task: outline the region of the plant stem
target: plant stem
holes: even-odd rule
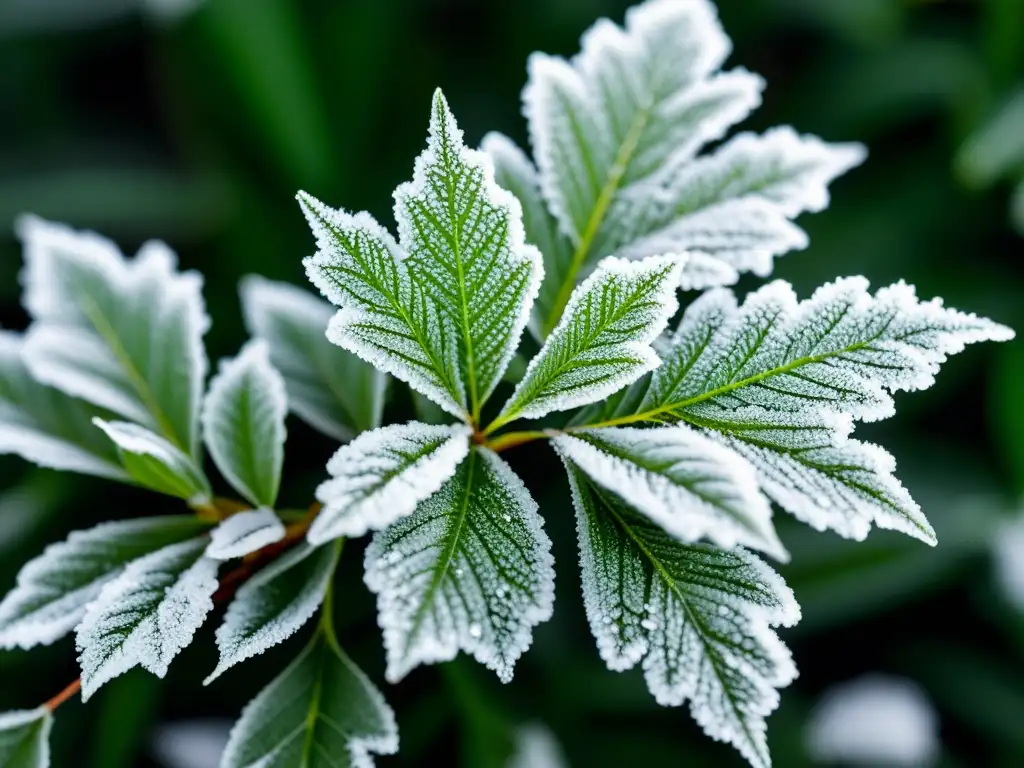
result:
[[[52,713],[62,704],[79,693],[81,689],[81,678],[77,678],[59,693],[46,702],[44,706]]]
[[[531,430],[529,431],[521,431],[506,433],[484,442],[484,446],[497,453],[524,444],[538,440],[550,438],[560,433],[553,430]]]

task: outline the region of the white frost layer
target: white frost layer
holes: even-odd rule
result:
[[[827,692],[812,715],[806,731],[806,743],[811,756],[819,761],[868,765],[925,766],[934,764],[940,752],[937,715],[931,703],[919,687],[909,680],[872,674],[834,687]]]
[[[285,527],[272,509],[265,508],[240,512],[232,515],[219,524],[211,533],[211,542],[206,551],[206,556],[218,560],[227,560],[242,557],[283,539],[286,534]]]
[[[426,499],[441,487],[468,453],[470,429],[464,426],[433,426],[414,422],[403,425],[393,425],[362,434],[351,443],[340,448],[326,467],[333,478],[319,485],[316,496],[324,506],[310,527],[308,538],[311,543],[320,544],[341,536],[358,537],[370,530],[379,530],[412,513],[418,503]]]

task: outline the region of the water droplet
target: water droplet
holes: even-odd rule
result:
[[[482,627],[478,624],[474,623],[469,626],[468,631],[471,637],[476,638],[480,638],[482,634]]]

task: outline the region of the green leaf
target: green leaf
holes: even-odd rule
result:
[[[86,473],[123,481],[129,477],[118,461],[116,450],[92,423],[92,418],[106,414],[98,409],[33,380],[21,358],[24,342],[20,335],[0,329],[0,454],[13,453],[42,466],[60,470]]]
[[[689,700],[692,716],[710,737],[732,744],[751,764],[759,768],[771,766],[765,734],[765,717],[779,705],[778,688],[789,684],[797,674],[790,655],[771,627],[794,624],[799,618],[799,606],[781,578],[758,559],[740,549],[729,552],[705,545],[684,546],[612,494],[601,489],[567,461],[577,518],[585,601],[588,619],[603,659],[612,670],[630,669],[642,660],[648,686],[659,703],[675,707]]]
[[[211,542],[206,552],[206,556],[220,560],[227,560],[244,557],[285,538],[287,534],[285,526],[273,510],[265,507],[256,509],[235,512],[221,522],[211,533]]]
[[[49,736],[53,721],[51,712],[45,706],[34,710],[0,713],[0,764],[7,768],[48,768],[50,764]]]
[[[217,467],[234,488],[256,506],[273,507],[277,499],[284,457],[285,421],[288,406],[284,380],[270,362],[268,343],[258,339],[247,343],[237,357],[222,362],[219,373],[211,381],[202,414],[204,440]]]
[[[507,681],[512,677],[514,663],[531,644],[532,627],[552,616],[554,576],[550,545],[535,503],[520,480],[494,452],[476,446],[437,492],[419,504],[415,512],[375,535],[366,553],[365,583],[378,595],[378,612],[388,658],[387,679],[395,683],[419,664],[451,660],[462,649]]]
[[[357,434],[377,427],[381,423],[387,377],[372,366],[328,341],[325,334],[330,319],[334,312],[330,304],[295,286],[250,275],[243,279],[240,290],[246,325],[251,335],[265,340],[269,347],[271,362],[285,380],[290,409],[311,426],[340,441],[348,441]]]
[[[321,632],[301,654],[246,707],[234,728],[221,762],[221,768],[351,768],[373,766],[372,754],[394,754],[398,748],[398,733],[393,713],[381,694],[344,653],[333,638]]]
[[[403,425],[392,425],[365,433],[338,450],[326,467],[332,478],[318,486],[316,494],[323,507],[309,528],[308,539],[312,544],[321,544],[335,538],[361,536],[369,530],[380,530],[412,513],[418,504],[435,493],[456,470],[469,451],[470,430],[463,425],[433,426],[414,422]]]
[[[160,434],[189,456],[198,457],[199,445],[197,423],[207,363],[202,337],[209,325],[201,294],[202,278],[195,272],[178,273],[175,254],[164,244],[154,241],[146,243],[133,260],[126,260],[113,243],[92,233],[78,232],[31,216],[20,219],[17,231],[25,246],[24,303],[34,321],[25,340],[24,359],[32,375],[38,380],[136,422]]]
[[[603,399],[657,367],[660,361],[651,346],[677,309],[675,293],[683,260],[677,257],[652,257],[637,263],[611,258],[603,260],[596,270],[574,293],[560,322],[537,355],[530,363],[525,375],[492,427],[509,422],[516,418],[539,418],[552,411],[567,410]]]
[[[139,665],[159,677],[164,677],[173,658],[192,641],[193,636],[213,607],[212,596],[218,585],[217,574],[219,562],[203,555],[210,539],[203,537],[168,546],[134,561],[115,578],[104,586],[94,601],[90,603],[76,634],[76,645],[82,670],[82,698],[86,702],[104,683]]]
[[[17,585],[0,604],[0,648],[20,647],[27,649],[39,644],[50,644],[71,631],[84,616],[87,605],[95,599],[104,585],[120,574],[128,563],[168,545],[190,539],[209,530],[212,524],[188,515],[181,515],[105,523],[91,529],[72,533],[66,541],[50,545],[41,555],[27,563],[19,573]]]
[[[321,248],[317,256],[306,261],[309,276],[331,301],[343,308],[329,326],[328,338],[406,382],[456,416],[477,421],[482,406],[506,370],[528,318],[543,272],[539,252],[525,243],[519,201],[495,183],[489,157],[468,148],[440,90],[433,99],[428,146],[416,161],[413,179],[395,191],[400,246],[366,214],[354,216],[331,210],[304,194],[299,196]]]
[[[131,479],[143,487],[183,499],[194,505],[203,504],[211,498],[211,490],[205,476],[189,456],[165,439],[145,428],[137,425],[118,421],[108,422],[95,417],[94,424],[105,433],[116,446],[121,462]]]
[[[760,492],[754,468],[733,452],[698,432],[683,426],[652,429],[614,428],[582,431],[557,437],[553,442],[559,453],[606,491],[626,500],[638,511],[679,541],[690,544],[705,538],[726,549],[740,545],[764,551],[781,560],[788,560],[788,555],[772,525],[770,503]]]
[[[341,546],[340,542],[320,548],[304,543],[296,547],[260,571],[242,586],[229,606],[223,622],[217,632],[217,643],[220,653],[219,663],[203,684],[209,684],[230,668],[283,642],[300,629],[314,614],[323,602],[337,563]]]
[[[964,181],[976,187],[985,187],[1006,176],[1015,177],[1024,167],[1024,90],[1019,90],[1011,95],[995,114],[965,141],[956,158],[957,170]]]

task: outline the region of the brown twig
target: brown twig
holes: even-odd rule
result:
[[[81,689],[81,678],[77,678],[59,693],[46,702],[44,706],[52,713],[62,704],[79,693]]]

